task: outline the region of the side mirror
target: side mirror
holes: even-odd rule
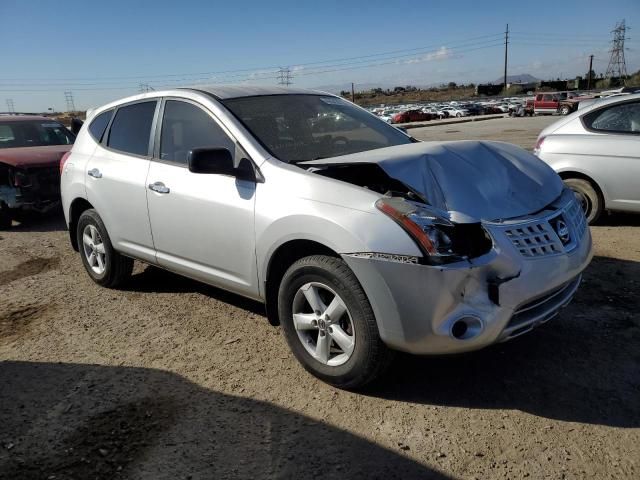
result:
[[[192,173],[203,174],[215,174],[233,176],[240,180],[244,180],[256,182],[256,175],[253,166],[248,159],[242,159],[236,168],[231,152],[225,148],[197,148],[190,151],[188,158],[188,168]]]

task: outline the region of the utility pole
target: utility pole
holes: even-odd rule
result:
[[[279,76],[279,79],[278,84],[288,86],[292,84],[293,82],[292,83],[291,71],[289,67],[285,68],[281,67],[278,72]]]
[[[70,111],[76,111],[76,110],[73,97],[73,93],[70,91],[66,91],[64,92],[67,109],[68,113]]]
[[[509,32],[509,26],[507,23],[506,27],[505,36],[505,43],[504,64],[504,86],[503,84],[505,94],[506,94],[507,88],[507,70],[508,54]]]
[[[611,33],[613,34],[612,47],[610,53],[611,54],[609,64],[605,76],[610,79],[618,77],[624,85],[625,83],[627,74],[625,57],[624,52],[625,49],[624,44],[627,27],[624,19],[617,24],[615,29]]]
[[[351,94],[352,102],[356,103],[355,102],[355,97],[354,84],[352,81],[351,86]]]
[[[8,107],[8,113],[15,113],[14,103],[13,99],[6,99],[7,109]]]
[[[593,54],[588,58],[590,58],[589,65],[588,75],[587,84],[587,90],[590,90],[591,88],[592,76],[592,67],[594,55]]]

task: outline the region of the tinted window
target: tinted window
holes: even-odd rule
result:
[[[392,146],[411,143],[412,139],[400,131],[357,107],[337,97],[313,95],[271,95],[228,99],[223,102],[244,124],[261,143],[277,158],[283,161],[293,163],[301,161],[332,157]]]
[[[92,136],[96,141],[100,142],[105,131],[107,127],[113,113],[113,109],[99,114],[91,123],[89,127],[89,131]]]
[[[607,108],[598,110],[590,113],[585,116],[585,123],[587,127],[594,130],[627,133],[640,133],[640,102],[633,102],[615,105]]]
[[[175,162],[186,165],[189,152],[195,148],[204,147],[223,147],[228,149],[234,154],[234,143],[209,115],[202,109],[192,104],[179,101],[167,101],[165,105],[162,123],[160,147],[160,159]]]
[[[138,103],[119,108],[111,125],[108,140],[108,146],[114,149],[133,154],[147,156],[152,122],[156,105],[156,101],[148,102]]]
[[[73,144],[75,138],[72,133],[61,124],[54,121],[20,121],[16,122],[4,122],[0,124],[0,148],[36,147],[40,146],[67,145]]]
[[[543,101],[552,101],[552,95],[544,95],[543,97]]]

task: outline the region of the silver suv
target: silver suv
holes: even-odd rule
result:
[[[495,142],[419,142],[362,109],[338,97],[320,92],[268,87],[201,87],[143,94],[106,105],[90,113],[69,156],[62,160],[62,199],[72,245],[79,252],[88,274],[97,284],[116,288],[131,274],[134,258],[266,303],[268,321],[281,325],[292,351],[306,369],[327,382],[346,388],[361,387],[381,373],[395,349],[423,355],[469,351],[515,337],[552,318],[573,296],[591,256],[591,237],[579,204],[552,169],[532,155],[513,145]]]

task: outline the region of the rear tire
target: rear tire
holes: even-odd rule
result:
[[[351,389],[359,388],[371,382],[383,373],[393,359],[393,352],[381,341],[374,315],[366,295],[355,276],[343,260],[331,256],[315,255],[300,259],[290,266],[284,275],[279,288],[278,307],[280,321],[287,341],[294,355],[307,371],[324,381],[340,388]],[[326,356],[321,354],[323,337],[328,344]],[[341,306],[340,313],[333,316],[336,303]]]
[[[560,114],[564,116],[569,115],[567,114],[571,113],[569,107],[565,105],[566,106],[562,106],[560,110]]]
[[[576,195],[581,204],[586,217],[589,224],[594,224],[599,218],[603,210],[604,202],[601,195],[598,190],[594,187],[592,183],[587,180],[579,178],[568,178],[564,180],[565,185],[571,189]]]
[[[109,288],[114,288],[120,285],[130,277],[133,267],[133,260],[120,254],[114,250],[104,224],[95,209],[88,209],[82,213],[78,221],[77,230],[77,240],[80,254],[84,266],[91,279],[99,285]]]

